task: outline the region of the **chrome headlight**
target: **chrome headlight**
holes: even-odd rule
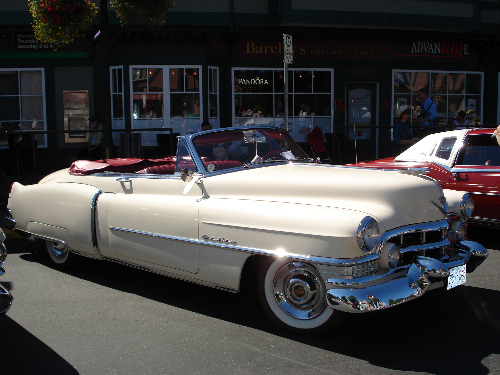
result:
[[[0,267],[3,264],[7,256],[7,251],[5,245],[2,243],[0,243]]]
[[[380,238],[379,228],[378,224],[376,220],[370,217],[365,217],[361,222],[358,227],[357,235],[357,239],[359,247],[364,251],[370,251],[374,249],[378,242]]]
[[[460,205],[460,211],[463,217],[467,220],[471,217],[474,209],[474,205],[473,200],[470,194],[464,194],[464,195],[461,200]]]
[[[452,243],[453,243],[457,241],[462,241],[467,239],[467,228],[468,224],[467,222],[463,222],[459,220],[456,220],[452,222],[449,233],[449,237]]]

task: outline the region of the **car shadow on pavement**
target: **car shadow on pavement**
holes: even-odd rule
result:
[[[484,246],[488,249],[495,250],[500,250],[500,243],[497,236],[491,234],[498,231],[498,228],[493,227],[475,226],[469,226],[468,231],[468,239],[479,243]]]
[[[22,327],[8,316],[8,315],[0,315],[0,348],[1,358],[0,373],[5,375],[10,374],[21,374],[25,375],[34,374],[78,374],[78,371],[49,347]]]
[[[339,314],[343,321],[342,325],[330,333],[320,336],[311,336],[289,333],[278,329],[265,316],[254,293],[242,293],[234,294],[165,277],[113,263],[82,258],[82,265],[77,268],[60,272],[113,289],[135,294],[171,306],[262,331],[331,352],[360,359],[379,367],[391,370],[425,372],[436,374],[488,374],[489,370],[485,363],[500,368],[490,357],[500,355],[500,291],[468,286],[460,286],[450,291],[438,290],[428,292],[421,298],[384,311],[376,311],[363,314]],[[21,259],[31,262],[37,262],[49,268],[53,267],[44,253],[22,254]]]

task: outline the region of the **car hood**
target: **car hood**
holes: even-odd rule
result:
[[[438,207],[442,190],[437,184],[426,178],[404,174],[398,171],[383,171],[311,164],[291,164],[277,165],[222,174],[203,179],[206,192],[210,198],[255,200],[260,201],[286,202],[296,204],[313,205],[361,212],[377,218],[387,230],[405,225],[442,220],[445,215]]]

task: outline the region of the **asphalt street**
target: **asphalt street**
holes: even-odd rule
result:
[[[264,315],[253,293],[233,294],[172,279],[112,263],[85,259],[79,268],[68,271],[57,270],[50,265],[44,252],[32,253],[37,248],[30,242],[20,239],[7,239],[9,255],[4,266],[8,272],[0,280],[15,296],[14,305],[7,314],[0,317],[0,374],[278,374],[399,374],[408,373],[431,374],[500,374],[500,252],[499,229],[471,228],[469,238],[485,245],[490,251],[490,257],[473,273],[467,275],[467,284],[448,291],[442,290],[429,292],[419,299],[384,311],[344,316],[345,322],[342,328],[322,336],[303,336],[284,332],[274,327]]]

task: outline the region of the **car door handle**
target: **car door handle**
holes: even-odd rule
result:
[[[468,181],[469,179],[468,175],[467,174],[455,173],[454,174],[455,179],[459,182],[462,181]]]
[[[128,182],[132,182],[132,179],[131,178],[127,178],[122,177],[118,178],[115,180],[121,183],[124,182],[122,183]]]

